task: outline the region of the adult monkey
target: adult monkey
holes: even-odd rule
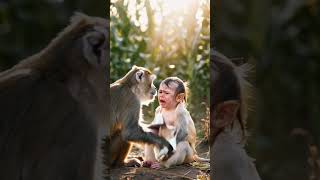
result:
[[[107,168],[125,165],[130,165],[134,163],[134,160],[128,161],[126,159],[131,147],[131,142],[137,142],[154,144],[160,147],[162,152],[170,154],[173,149],[171,145],[163,138],[149,132],[145,132],[139,124],[139,120],[141,117],[141,106],[146,105],[153,101],[156,94],[156,89],[152,82],[155,78],[148,69],[141,67],[133,66],[131,70],[122,78],[110,85],[110,104],[112,105],[110,108],[109,130],[110,134],[106,136],[105,151],[105,160]]]
[[[44,49],[39,53],[29,57],[10,69],[0,74],[0,108],[1,112],[0,123],[0,178],[8,180],[69,180],[73,179],[82,180],[89,180],[102,178],[102,170],[94,178],[94,172],[100,170],[95,167],[97,151],[99,149],[98,136],[102,134],[99,128],[105,126],[105,121],[107,114],[108,85],[105,77],[109,39],[109,24],[107,20],[101,18],[91,17],[81,14],[77,14],[71,18],[71,24],[61,33]]]
[[[211,140],[211,159],[213,163],[211,171],[211,179],[228,180],[261,180],[251,158],[247,154],[244,147],[246,133],[245,132],[245,122],[247,110],[246,104],[247,100],[248,84],[244,79],[244,75],[249,66],[245,65],[239,67],[235,66],[228,58],[216,51],[212,50],[211,59],[211,98],[212,96],[210,117],[211,121],[210,125],[211,133],[210,142]]]

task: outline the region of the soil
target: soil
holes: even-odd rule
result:
[[[210,171],[210,163],[203,163],[193,162],[195,163],[185,164],[168,168],[154,169],[142,167],[124,167],[111,169],[106,175],[107,175],[106,179],[115,180],[121,179],[122,180],[170,180],[174,179],[176,180],[181,179],[185,179],[189,180],[190,179],[209,180],[210,179],[209,175]],[[202,143],[196,147],[199,157],[209,158],[209,147],[205,144]],[[128,158],[135,157],[142,157],[143,153],[141,149],[137,147],[134,147],[128,157]]]

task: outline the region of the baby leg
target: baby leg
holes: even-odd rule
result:
[[[167,160],[161,162],[161,165],[168,168],[174,165],[179,165],[185,163],[188,158],[192,157],[193,153],[192,149],[187,141],[182,141],[177,144],[176,152]]]

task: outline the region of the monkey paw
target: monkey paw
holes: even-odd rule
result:
[[[142,167],[142,163],[139,159],[135,158],[131,158],[133,159],[128,159],[126,160],[124,165],[127,167]]]
[[[162,148],[158,153],[157,152],[156,158],[158,161],[162,161],[168,153],[168,151],[169,151],[167,147]]]

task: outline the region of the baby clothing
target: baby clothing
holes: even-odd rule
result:
[[[161,112],[161,108],[157,108],[154,119],[149,126],[149,128],[155,128],[159,130],[159,133],[160,135],[165,133],[166,137],[164,138],[170,143],[174,150],[176,150],[177,143],[176,141],[176,137],[177,133],[176,132],[176,128],[175,126],[167,125],[164,120]]]

